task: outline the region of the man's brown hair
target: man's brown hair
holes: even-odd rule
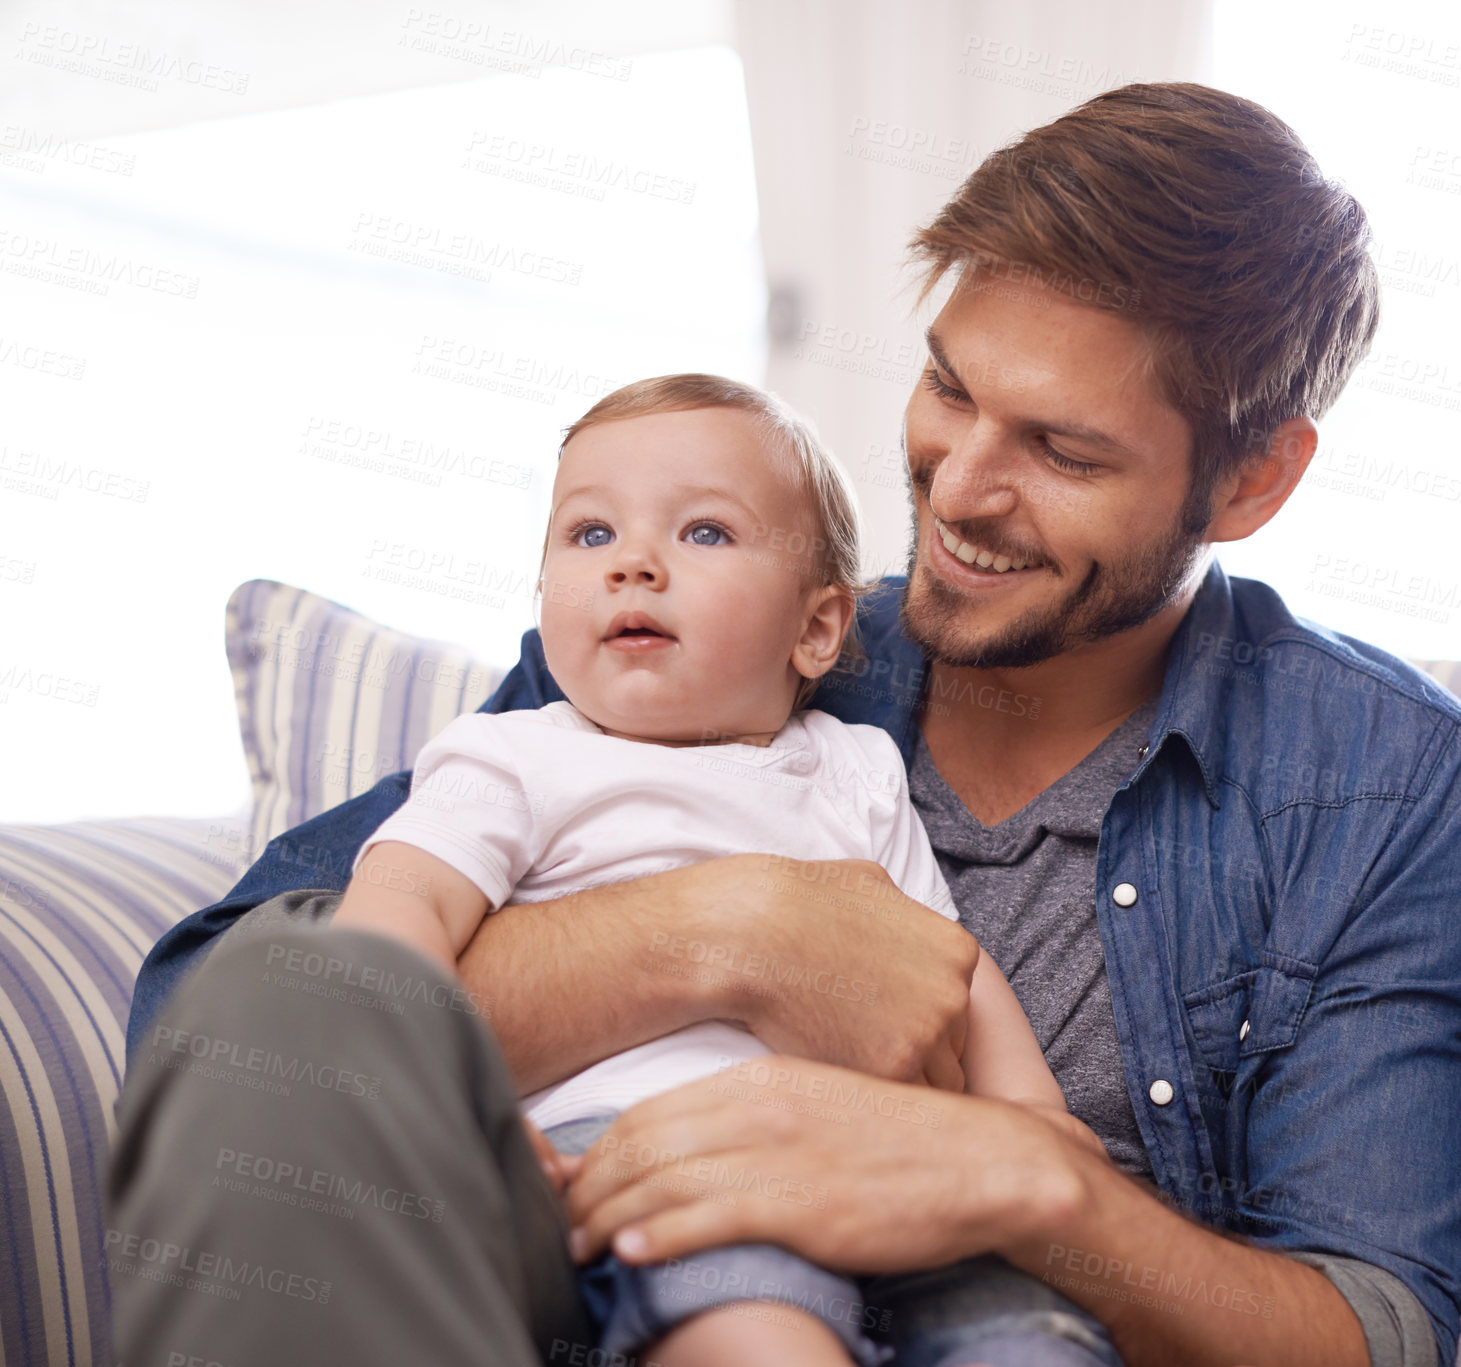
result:
[[[1193,471],[1182,521],[1195,534],[1209,521],[1212,489],[1252,456],[1266,454],[1278,424],[1297,415],[1318,419],[1330,408],[1370,346],[1378,321],[1378,284],[1366,215],[1353,196],[1323,174],[1292,128],[1252,101],[1197,84],[1134,84],[1106,92],[989,156],[910,246],[924,268],[922,298],[953,268],[967,282],[979,271],[1045,283],[1095,307],[1125,310],[1149,338],[1157,389],[1193,431]]]

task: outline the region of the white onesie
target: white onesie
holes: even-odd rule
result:
[[[953,920],[958,915],[926,834],[909,800],[905,767],[891,736],[875,726],[844,723],[817,709],[795,713],[766,748],[742,743],[678,747],[610,737],[566,701],[539,709],[459,716],[423,747],[416,761],[409,799],[362,844],[351,872],[373,843],[390,839],[411,844],[445,861],[479,887],[494,908],[556,899],[570,893],[732,854],[759,853],[799,860],[870,859],[883,866],[901,892]],[[709,1020],[615,1055],[523,1100],[524,1111],[541,1128],[600,1113],[616,1113],[645,1098],[769,1051],[746,1030],[730,1022]],[[787,963],[660,931],[642,946],[645,968],[677,975],[709,974],[758,994],[808,990],[876,1004],[877,983],[842,977],[815,955],[806,963]],[[769,864],[768,877],[785,876]]]

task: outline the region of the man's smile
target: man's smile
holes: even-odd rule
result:
[[[1023,579],[1025,573],[1035,573],[1042,567],[1035,561],[1024,559],[1016,559],[975,542],[965,541],[955,534],[936,514],[932,514],[934,526],[934,538],[947,554],[943,559],[956,561],[961,569],[978,574],[985,578],[1000,578]]]

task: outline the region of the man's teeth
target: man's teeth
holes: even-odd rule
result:
[[[1004,555],[996,555],[988,550],[963,541],[950,531],[935,514],[934,520],[940,536],[946,548],[963,562],[1001,573],[1011,570],[1023,570],[1030,562],[1022,560],[1014,560]]]

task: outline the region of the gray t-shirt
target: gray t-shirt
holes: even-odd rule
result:
[[[1096,911],[1096,859],[1101,826],[1114,792],[1139,764],[1139,751],[1157,706],[1151,698],[1122,723],[1087,757],[1018,812],[991,828],[977,821],[940,775],[920,732],[910,776],[910,795],[960,912],[961,921],[1007,977],[1024,1008],[1071,1112],[1094,1130],[1115,1163],[1127,1173],[1150,1179],[1152,1171],[1126,1087]]]
[[[976,820],[938,772],[920,731],[909,776],[910,795],[965,925],[1004,973],[1019,998],[1071,1112],[1092,1128],[1119,1169],[1150,1181],[1153,1175],[1126,1085],[1096,909],[1096,859],[1101,826],[1114,793],[1135,769],[1158,702],[1152,697],[1127,718],[1090,755],[1015,814],[990,828]],[[1373,1367],[1436,1367],[1436,1342],[1426,1313],[1416,1297],[1393,1274],[1353,1258],[1300,1253],[1292,1256],[1321,1270],[1347,1299],[1363,1326]]]

